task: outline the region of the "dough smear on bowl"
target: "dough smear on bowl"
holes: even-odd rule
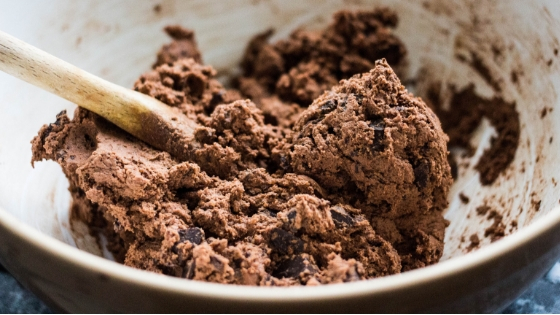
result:
[[[408,93],[394,71],[405,66],[406,49],[392,31],[397,24],[397,16],[386,8],[367,12],[337,12],[331,26],[320,32],[297,30],[287,39],[273,44],[268,43],[269,31],[251,40],[241,65],[244,73],[235,80],[236,89],[227,89],[215,79],[216,71],[210,66],[204,65],[191,31],[175,26],[165,28],[174,41],[159,52],[153,70],[141,76],[134,88],[180,110],[201,125],[194,133],[199,143],[192,160],[182,162],[139,141],[93,113],[79,108],[71,120],[64,112],[59,114],[55,123],[43,126],[33,141],[33,161],[48,159],[58,162],[69,180],[73,201],[72,216],[86,222],[94,233],[104,233],[117,260],[129,266],[178,277],[220,283],[279,286],[328,284],[380,277],[436,263],[442,255],[446,222],[441,213],[447,206],[446,196],[452,181],[447,156],[447,139],[438,119],[422,100]]]

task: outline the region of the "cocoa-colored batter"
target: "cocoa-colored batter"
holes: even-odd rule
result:
[[[403,66],[405,49],[390,30],[397,22],[395,13],[384,9],[357,13],[343,11],[335,14],[335,22],[323,32],[315,33],[298,30],[287,39],[273,45],[266,43],[269,33],[258,36],[250,43],[242,63],[244,75],[237,80],[240,91],[226,89],[214,78],[216,71],[203,64],[192,32],[176,26],[165,28],[174,41],[159,52],[153,70],[141,76],[134,88],[179,109],[201,125],[194,133],[199,144],[190,161],[180,162],[167,153],[153,149],[87,110],[77,109],[72,120],[62,111],[54,124],[44,125],[33,141],[33,161],[48,159],[58,162],[68,178],[73,199],[73,216],[89,224],[95,232],[103,231],[117,260],[129,266],[183,278],[222,283],[257,285],[316,285],[374,278],[436,263],[442,255],[444,231],[447,224],[442,215],[451,179],[446,147],[447,137],[442,130],[438,119],[422,100],[408,93],[391,67]]]

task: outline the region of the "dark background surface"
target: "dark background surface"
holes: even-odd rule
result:
[[[560,313],[560,282],[558,278],[558,271],[560,271],[560,261],[555,267],[555,273],[544,277],[538,281],[526,292],[518,299],[504,310],[503,313]],[[14,278],[0,265],[0,313],[51,313],[53,312],[31,293],[20,286]]]

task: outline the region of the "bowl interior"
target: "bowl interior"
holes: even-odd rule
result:
[[[426,99],[430,87],[439,86],[444,100],[448,100],[452,87],[459,89],[473,82],[478,95],[486,98],[499,97],[514,104],[519,114],[521,130],[519,144],[513,161],[491,186],[482,186],[475,165],[496,132],[488,121],[482,121],[472,141],[476,149],[474,156],[459,158],[459,175],[449,195],[450,206],[445,215],[451,223],[446,232],[444,259],[457,258],[469,252],[470,236],[476,234],[481,240],[480,246],[487,246],[491,241],[483,235],[494,222],[475,210],[484,204],[502,214],[506,234],[510,234],[545,216],[558,205],[560,169],[556,152],[560,152],[560,126],[554,122],[560,120],[560,103],[557,98],[560,88],[560,64],[553,61],[560,47],[556,38],[560,38],[560,5],[556,2],[516,2],[515,7],[509,2],[432,1],[424,2],[392,1],[376,1],[399,11],[400,22],[397,32],[409,50],[409,66],[407,82],[418,82],[409,89]],[[297,27],[315,28],[329,23],[331,14],[340,8],[358,9],[373,8],[372,4],[359,1],[298,1],[286,5],[281,1],[235,1],[229,2],[183,1],[139,2],[130,0],[117,2],[14,2],[0,14],[0,29],[108,80],[130,88],[135,79],[150,67],[160,46],[169,40],[162,31],[164,25],[179,24],[194,29],[205,61],[224,74],[232,73],[248,41],[256,33],[272,27],[276,30],[273,40],[285,37]],[[68,183],[58,165],[52,161],[36,163],[35,168],[31,168],[31,140],[43,124],[53,121],[56,114],[65,108],[72,113],[74,105],[0,72],[0,210],[14,215],[21,221],[56,239],[97,255],[105,255],[84,227],[77,222],[71,230],[68,215],[70,196],[67,190]],[[460,193],[469,197],[469,203],[461,202]],[[473,66],[477,59],[486,70]]]

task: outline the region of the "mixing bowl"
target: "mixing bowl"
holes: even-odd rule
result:
[[[519,145],[513,161],[492,185],[482,186],[474,163],[496,132],[490,124],[482,122],[471,142],[477,147],[474,156],[462,158],[457,179],[449,196],[450,205],[445,215],[451,223],[446,232],[446,245],[442,262],[429,267],[373,280],[314,287],[263,288],[205,283],[169,277],[130,268],[111,261],[83,226],[70,227],[68,183],[57,163],[42,162],[31,168],[31,140],[42,124],[52,122],[56,114],[66,108],[70,113],[75,106],[4,74],[0,78],[0,261],[23,284],[56,309],[72,312],[335,312],[490,312],[498,310],[512,301],[560,257],[560,188],[557,184],[560,179],[560,122],[560,2],[554,1],[309,1],[103,1],[37,1],[4,3],[0,15],[0,29],[108,80],[129,88],[139,75],[150,67],[160,46],[168,41],[161,29],[167,24],[179,24],[194,29],[206,63],[225,73],[234,68],[251,36],[270,27],[277,29],[273,39],[285,37],[299,25],[311,29],[327,24],[332,13],[339,9],[373,8],[377,5],[386,5],[399,11],[400,23],[396,31],[409,49],[407,81],[411,89],[425,98],[428,85],[440,85],[444,96],[449,86],[459,88],[473,83],[479,96],[488,97],[498,96],[515,105],[519,115],[521,129]],[[493,222],[475,211],[481,204],[491,207],[502,214],[507,236],[494,242],[483,234]],[[474,233],[482,239],[478,249],[469,239]]]

